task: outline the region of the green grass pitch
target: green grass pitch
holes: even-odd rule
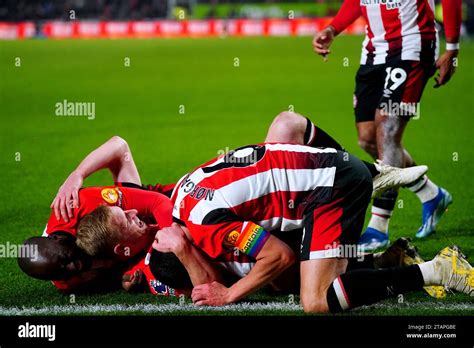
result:
[[[125,138],[131,146],[144,183],[172,182],[192,168],[217,155],[219,150],[262,141],[273,116],[293,106],[295,111],[311,117],[313,121],[332,134],[351,151],[365,159],[369,158],[358,148],[352,110],[352,94],[362,38],[345,36],[337,39],[327,63],[312,53],[311,38],[282,38],[139,40],[28,41],[0,42],[0,225],[0,244],[21,243],[29,236],[41,234],[50,213],[49,206],[58,188],[68,174],[89,151],[116,134]],[[463,42],[458,72],[447,86],[434,90],[430,81],[423,98],[419,120],[413,120],[407,129],[404,143],[418,163],[429,164],[431,178],[452,193],[454,202],[440,224],[436,234],[424,240],[415,240],[424,258],[432,258],[443,246],[458,243],[467,255],[474,259],[473,175],[474,171],[473,120],[472,116],[474,43]],[[49,283],[29,278],[18,269],[15,258],[0,258],[0,314],[30,313],[55,314],[201,314],[239,315],[244,314],[278,315],[302,313],[284,297],[270,297],[264,290],[249,299],[260,304],[235,306],[219,311],[193,308],[189,300],[180,305],[177,299],[157,298],[147,294],[134,295],[121,292],[91,296],[76,296],[75,303],[70,304],[70,297],[59,294]],[[471,298],[456,294],[438,302],[420,293],[405,296],[400,304],[394,299],[375,306],[358,309],[344,315],[474,315],[474,307]],[[391,239],[401,236],[413,237],[421,221],[421,204],[411,192],[402,191],[391,225]],[[85,117],[60,117],[55,115],[55,103],[65,100],[76,102],[95,102],[95,119],[89,120]],[[108,173],[102,172],[87,180],[86,186],[111,184]],[[124,66],[128,57],[131,66]]]

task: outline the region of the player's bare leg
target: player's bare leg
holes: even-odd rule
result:
[[[375,121],[364,121],[362,122],[357,122],[356,125],[358,136],[358,142],[359,146],[375,160],[379,158],[378,153],[376,132],[377,130]],[[385,186],[386,180],[390,180],[395,176],[402,173],[395,173],[392,168],[384,168],[377,167],[376,169],[382,174],[374,178],[374,196],[378,196],[384,190],[379,190],[379,186]],[[421,172],[421,166],[410,170],[406,170],[405,173],[409,181],[405,181],[411,183],[422,175]],[[410,163],[410,167],[415,165],[414,164],[409,154],[404,149],[406,160]]]
[[[366,121],[364,122],[357,122],[356,126],[358,137],[358,144],[360,148],[361,148],[375,160],[379,159],[377,146],[376,129],[376,125],[374,121]],[[416,165],[414,161],[411,156],[406,149],[403,149],[404,155],[405,167],[410,167]]]
[[[345,272],[348,261],[344,258],[330,258],[328,259],[319,259],[302,261],[300,266],[301,278],[301,284],[300,295],[301,303],[305,312],[316,313],[326,313],[330,311],[327,299],[327,291],[336,278],[340,275]]]
[[[378,109],[375,116],[375,120],[376,134],[378,158],[387,164],[397,167],[405,167],[405,159],[404,150],[402,144],[402,137],[407,124],[407,120],[401,117],[387,115],[382,112],[382,110]]]
[[[378,154],[376,136],[376,127],[374,121],[368,121],[364,122],[357,122],[356,125],[358,136],[358,143],[360,147],[374,159],[378,159]]]

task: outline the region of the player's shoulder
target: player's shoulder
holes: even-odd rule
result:
[[[91,207],[96,207],[101,204],[116,205],[120,205],[122,193],[120,188],[116,186],[95,186],[91,187],[85,187],[79,190],[79,201],[80,207],[87,210]]]

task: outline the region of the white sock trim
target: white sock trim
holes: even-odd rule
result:
[[[428,179],[428,178],[425,174],[422,179],[417,183],[411,186],[407,186],[407,188],[411,191],[416,193],[416,191],[420,190],[426,183]]]
[[[372,214],[385,215],[391,217],[393,212],[393,210],[388,210],[373,206],[372,205],[371,212]]]
[[[345,291],[339,277],[333,281],[333,287],[339,303],[342,309],[342,310],[346,310],[350,308],[348,299],[346,296]]]

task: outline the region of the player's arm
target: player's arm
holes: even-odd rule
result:
[[[328,27],[316,34],[313,40],[313,49],[316,53],[325,57],[330,53],[329,47],[336,36],[343,31],[357,19],[361,16],[360,4],[359,0],[345,0],[340,9]]]
[[[277,238],[268,234],[263,246],[256,256],[256,262],[249,274],[228,288],[217,282],[204,284],[194,287],[192,294],[193,302],[197,305],[204,305],[219,306],[235,302],[254,292],[269,283],[294,263],[296,259],[294,254],[288,246]]]
[[[435,88],[437,88],[447,83],[455,72],[456,61],[459,51],[459,47],[460,31],[462,19],[462,0],[442,0],[443,18],[446,40],[446,50],[439,58],[436,63],[437,70],[439,68],[439,73],[435,80],[436,81]]]
[[[113,178],[115,182],[128,182],[141,185],[140,177],[132,156],[131,151],[126,141],[116,135],[86,156],[76,169],[72,172],[60,188],[50,207],[54,210],[57,220],[61,217],[66,221],[73,217],[73,207],[79,207],[79,199],[78,192],[82,185],[85,178],[102,169],[108,168],[112,174]]]
[[[153,244],[153,248],[161,252],[170,252],[174,253],[185,267],[190,277],[192,284],[195,286],[202,284],[209,283],[222,280],[220,272],[216,268],[210,261],[209,258],[205,255],[190,242],[182,228],[178,224],[174,223],[170,227],[162,229],[156,233],[155,240]]]

